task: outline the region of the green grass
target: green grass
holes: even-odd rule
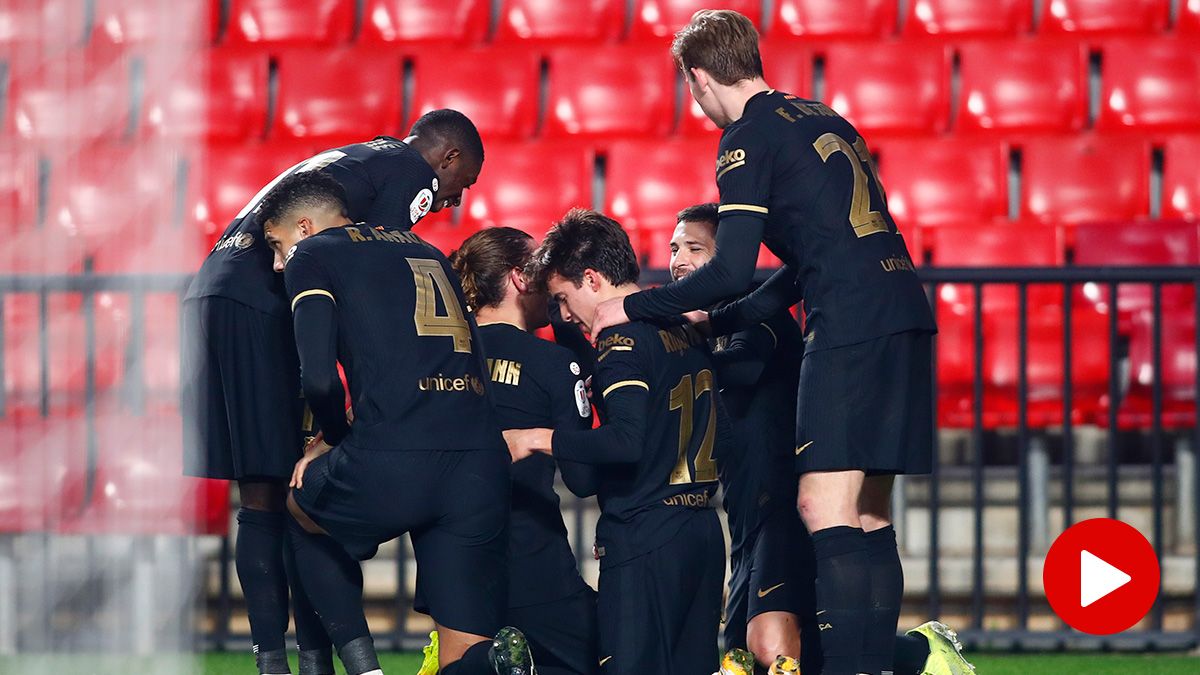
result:
[[[0,657],[0,673],[27,673],[63,675],[100,675],[134,673],[191,673],[209,675],[254,675],[253,657],[245,653],[210,653],[205,655],[150,658],[134,658],[113,656],[47,655]],[[1011,656],[994,653],[982,654],[969,654],[980,675],[1192,675],[1200,672],[1200,658],[1175,655],[1091,654],[1040,654]],[[381,664],[388,675],[414,675],[420,664],[420,655],[415,653],[381,653]]]

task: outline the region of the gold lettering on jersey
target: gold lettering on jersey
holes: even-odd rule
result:
[[[426,377],[417,381],[418,389],[423,392],[468,392],[482,396],[484,392],[484,384],[480,379],[469,373],[459,377],[446,376],[439,373],[435,376]]]
[[[659,335],[665,350],[669,353],[675,353],[683,351],[698,343],[700,339],[699,334],[690,326],[677,326],[659,330]]]
[[[617,346],[632,348],[636,345],[633,338],[623,336],[618,333],[615,333],[597,342],[596,351],[603,352]]]
[[[522,365],[520,362],[511,361],[506,359],[489,359],[486,360],[490,373],[491,381],[502,384],[514,386],[519,386],[520,377]]]
[[[828,117],[838,117],[838,113],[822,103],[818,102],[807,102],[789,101],[790,105],[797,111],[805,116]]]
[[[905,256],[891,256],[880,261],[881,266],[885,272],[907,271],[910,272],[916,271],[914,265],[909,257]]]
[[[348,226],[344,228],[352,241],[357,242],[364,242],[368,240],[364,237],[359,228]]]
[[[796,120],[796,118],[789,114],[783,107],[778,107],[775,111],[777,114],[790,123],[794,123]]]
[[[718,179],[726,173],[734,169],[745,165],[746,161],[746,153],[744,149],[738,148],[739,149],[726,150],[718,157],[716,167]]]
[[[692,508],[709,508],[711,499],[709,493],[686,493],[688,494],[674,495],[661,501],[665,506],[672,506]]]

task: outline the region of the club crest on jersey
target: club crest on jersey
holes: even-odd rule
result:
[[[575,386],[575,399],[580,417],[585,418],[590,416],[591,407],[587,395],[586,386],[583,380],[577,380]]]
[[[581,370],[579,364],[574,361],[569,364],[569,369],[572,374],[577,376],[581,374]]]
[[[412,223],[415,224],[422,218],[430,212],[433,202],[433,192],[426,188],[419,191],[410,205],[410,218]]]

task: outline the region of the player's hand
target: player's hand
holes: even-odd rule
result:
[[[596,309],[590,332],[593,342],[597,341],[597,337],[604,329],[630,322],[630,320],[625,311],[623,298],[614,298],[600,303]]]
[[[514,429],[503,431],[503,435],[508,446],[513,463],[527,458],[538,452],[551,454],[551,446],[552,430],[546,429]]]
[[[299,489],[303,487],[303,477],[308,465],[317,458],[329,452],[333,447],[324,441],[323,436],[318,436],[311,441],[305,449],[303,457],[296,463],[289,486],[293,488]]]
[[[683,314],[684,318],[701,332],[706,335],[710,335],[709,316],[709,312],[702,310],[694,310]]]

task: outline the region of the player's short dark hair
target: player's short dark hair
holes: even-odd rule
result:
[[[472,311],[477,311],[481,308],[497,306],[503,301],[508,275],[514,269],[523,269],[530,259],[532,236],[520,230],[509,227],[494,227],[479,231],[465,240],[459,248],[451,253],[450,258],[453,268],[459,275],[464,296]]]
[[[711,225],[715,231],[719,223],[719,204],[710,202],[689,206],[679,211],[677,215],[676,222],[702,222]]]
[[[690,81],[690,68],[699,68],[704,70],[722,85],[731,85],[739,81],[763,76],[763,67],[759,49],[759,35],[753,23],[745,16],[733,10],[700,10],[693,15],[689,23],[676,33],[671,48],[671,53],[677,65]]]
[[[615,286],[637,282],[640,272],[636,256],[627,233],[618,222],[594,210],[574,208],[550,229],[526,269],[527,276],[535,283],[544,288],[551,274],[557,274],[577,285],[582,283],[584,271],[589,268],[598,272]]]
[[[484,159],[484,150],[482,140],[477,129],[471,120],[461,112],[451,109],[437,109],[424,114],[412,126],[410,135],[433,140],[442,140],[458,148],[482,163]]]
[[[323,207],[336,209],[343,216],[347,215],[346,195],[343,187],[337,180],[322,171],[316,170],[295,173],[286,177],[273,187],[263,199],[257,209],[260,223],[275,221],[299,208]]]

